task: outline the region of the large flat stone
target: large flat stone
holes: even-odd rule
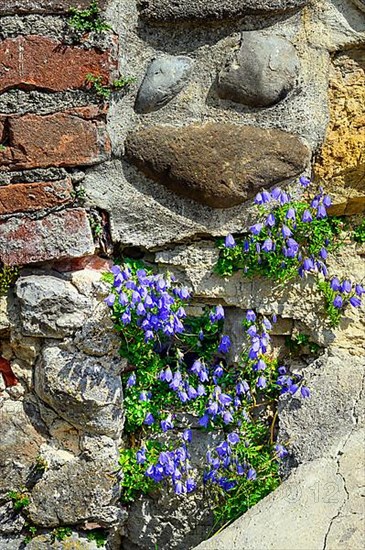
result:
[[[195,550],[294,550],[322,550],[328,528],[340,509],[346,497],[343,480],[337,469],[337,463],[327,458],[321,458],[312,463],[300,466],[286,482],[219,534],[197,546]],[[333,498],[326,498],[326,490],[333,490]]]
[[[126,143],[126,157],[148,176],[178,194],[214,208],[229,208],[241,203],[255,195],[259,189],[283,182],[300,174],[307,166],[310,156],[309,150],[298,137],[280,130],[230,124],[210,123],[204,125],[193,125],[178,128],[165,126],[150,127],[133,132],[128,137]]]
[[[185,0],[181,0],[177,2],[172,2],[169,0],[139,0],[138,2],[141,17],[154,21],[186,20],[223,19],[232,19],[250,13],[267,14],[288,11],[300,8],[307,4],[309,0],[201,0],[197,1]]]
[[[288,399],[284,398],[279,408],[280,428],[280,438],[283,442],[290,441],[290,450],[296,463],[309,462],[323,456],[335,456],[352,431],[358,415],[356,408],[357,403],[363,399],[362,388],[365,381],[365,356],[352,356],[346,351],[333,348],[317,360],[304,371],[307,383],[311,391],[311,399],[301,400],[296,398]]]

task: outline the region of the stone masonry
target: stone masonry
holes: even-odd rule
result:
[[[89,532],[103,532],[108,550],[192,549],[227,550],[357,550],[364,547],[364,436],[365,308],[349,311],[336,331],[323,325],[323,303],[316,287],[301,280],[285,286],[263,280],[245,281],[239,273],[226,280],[213,271],[218,255],[214,238],[243,233],[252,222],[252,199],[259,189],[289,184],[302,175],[311,176],[335,198],[330,214],[347,216],[350,222],[362,220],[365,212],[365,0],[98,0],[99,16],[110,26],[101,32],[72,28],[69,9],[89,10],[91,0],[2,0],[0,4],[0,276],[9,267],[19,268],[17,280],[0,299],[0,550],[96,549]],[[160,271],[171,271],[194,291],[194,306],[223,303],[238,350],[240,345],[240,319],[247,309],[278,316],[275,338],[279,347],[287,336],[303,332],[322,348],[318,359],[302,360],[313,398],[302,404],[295,399],[281,399],[279,410],[279,440],[291,449],[282,485],[220,534],[205,542],[213,523],[202,494],[183,500],[161,492],[135,501],[129,509],[120,502],[119,448],[123,437],[124,418],[121,373],[126,366],[118,353],[119,342],[103,300],[107,289],[100,274],[110,268],[114,254],[144,258]],[[365,281],[364,245],[351,244],[335,252],[328,267],[340,275]],[[30,503],[20,512],[13,509],[9,495],[12,490],[26,495]],[[57,541],[58,530],[68,528],[68,537]]]

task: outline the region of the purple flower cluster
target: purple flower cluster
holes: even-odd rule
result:
[[[210,482],[219,485],[223,490],[228,491],[232,489],[237,485],[237,481],[231,477],[241,476],[245,476],[247,480],[254,481],[257,476],[255,469],[245,462],[241,463],[236,456],[234,448],[240,440],[239,434],[235,432],[231,432],[225,441],[221,442],[213,451],[208,451],[206,457],[208,468],[204,473],[203,479],[204,483]]]
[[[191,430],[185,430],[182,436],[183,444],[173,451],[162,451],[159,455],[157,463],[149,465],[146,470],[145,475],[156,482],[161,482],[165,480],[170,480],[176,494],[185,494],[190,493],[196,489],[196,482],[192,476],[192,467],[190,463],[191,458],[187,444],[192,438],[192,434]],[[143,464],[147,461],[146,454],[146,449],[142,448],[137,453],[136,459],[139,464]]]
[[[248,411],[252,403],[254,390],[263,390],[272,379],[273,364],[268,354],[270,339],[269,332],[272,328],[272,322],[276,322],[276,316],[271,321],[263,316],[258,317],[253,310],[248,310],[244,324],[248,343],[246,357],[246,376],[235,374],[233,380],[222,362],[219,362],[219,353],[224,353],[230,345],[228,337],[222,335],[215,360],[210,366],[201,358],[195,359],[190,367],[183,367],[183,354],[178,354],[177,367],[173,370],[168,364],[159,372],[158,379],[168,385],[170,389],[176,393],[180,401],[185,404],[205,396],[204,414],[200,417],[198,423],[203,428],[213,427],[230,432],[218,446],[206,454],[207,466],[203,476],[203,482],[217,484],[223,491],[229,491],[236,486],[240,477],[254,482],[258,473],[246,459],[241,461],[237,449],[245,432],[244,426],[251,422]],[[197,484],[191,473],[190,456],[187,445],[191,440],[191,430],[185,430],[182,444],[175,450],[161,452],[156,463],[148,464],[145,475],[157,482],[170,480],[176,494],[186,494],[195,490]],[[302,381],[286,374],[285,367],[280,367],[278,380],[282,393],[286,391],[294,393],[300,388],[302,397],[309,397],[309,390],[303,386]],[[174,429],[173,415],[169,414],[159,423],[162,433]],[[208,315],[212,323],[224,319],[224,309],[219,305]],[[137,462],[144,465],[147,461],[146,451],[143,447],[137,454]],[[278,445],[274,452],[277,459],[285,456],[286,450]],[[147,426],[156,423],[152,413],[148,412],[144,421]],[[132,385],[136,382],[133,373],[129,380]],[[144,399],[150,398],[145,391]]]
[[[336,308],[340,309],[345,306],[349,303],[354,307],[360,307],[362,302],[361,301],[362,295],[365,294],[365,288],[360,284],[355,284],[350,281],[351,280],[345,279],[341,281],[336,277],[333,277],[330,282],[331,289],[335,292],[335,296],[333,300],[333,304]]]
[[[148,275],[144,269],[138,269],[135,276],[128,267],[122,268],[115,264],[111,269],[113,276],[113,289],[111,294],[105,299],[105,303],[117,313],[122,324],[126,326],[134,322],[144,331],[144,338],[146,342],[155,338],[160,333],[169,336],[183,332],[184,328],[182,320],[187,316],[182,303],[190,298],[190,293],[188,289],[173,285],[172,277],[164,277],[160,275]]]
[[[276,219],[274,211],[277,206],[282,206],[290,203],[292,199],[289,193],[279,188],[275,188],[272,192],[264,191],[257,194],[254,201],[256,205],[262,205],[270,208],[262,222],[258,222],[248,228],[252,236],[258,236],[263,235],[263,243],[255,242],[256,252],[258,256],[258,263],[262,262],[260,254],[268,254],[276,252],[278,244],[284,257],[291,259],[296,258],[299,263],[298,273],[301,277],[306,272],[318,272],[327,277],[327,269],[325,262],[328,254],[326,248],[321,249],[317,258],[312,255],[307,258],[305,251],[295,239],[293,235],[299,219],[305,223],[309,223],[315,219],[322,219],[327,217],[327,208],[332,204],[329,196],[324,194],[323,187],[312,200],[309,207],[300,215],[293,206],[289,207],[286,213],[284,222],[280,222]],[[237,245],[232,235],[228,235],[225,240],[225,248],[235,248]],[[243,251],[248,252],[253,241],[252,237],[243,243]],[[306,178],[301,178],[300,183],[304,188],[311,182]]]
[[[281,390],[280,394],[289,393],[293,395],[300,391],[301,398],[310,398],[310,392],[309,388],[303,385],[302,381],[302,377],[299,375],[292,375],[288,374],[285,366],[281,366],[278,370],[279,374],[276,383],[280,386]]]

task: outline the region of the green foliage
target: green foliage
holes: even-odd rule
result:
[[[334,307],[333,301],[337,294],[331,287],[329,281],[322,281],[318,280],[317,285],[319,289],[322,293],[324,297],[324,305],[327,316],[331,327],[336,328],[340,324],[342,313],[342,309]]]
[[[126,414],[125,433],[134,433],[142,428],[147,413],[152,413],[156,419],[165,419],[173,408],[175,412],[184,412],[186,408],[177,397],[176,393],[171,391],[165,383],[159,380],[158,375],[160,371],[168,366],[179,364],[181,372],[188,373],[188,364],[180,358],[186,354],[189,358],[201,358],[208,362],[213,360],[218,346],[220,331],[217,326],[210,322],[208,309],[199,319],[190,317],[185,320],[186,333],[182,333],[171,341],[156,346],[153,341],[145,342],[143,333],[139,331],[131,324],[126,327],[118,324],[118,305],[116,305],[115,316],[116,323],[115,327],[122,335],[121,341],[120,354],[127,359],[133,370],[138,373],[136,385],[128,389],[124,403]],[[192,412],[198,414],[203,412],[206,400],[202,397],[195,400],[192,404]],[[152,393],[153,399],[145,401],[140,400],[141,391]],[[204,330],[205,340],[201,343],[198,337],[200,330]],[[131,373],[130,371],[124,375],[125,382]],[[181,302],[177,302],[177,308]]]
[[[76,8],[70,8],[69,13],[70,17],[68,22],[71,27],[77,31],[85,33],[90,32],[101,33],[110,31],[111,29],[110,25],[107,24],[101,15],[97,0],[92,0],[88,9],[80,10]]]
[[[4,152],[6,149],[6,147],[4,145],[0,144],[0,152]]]
[[[28,522],[25,522],[24,526],[25,532],[26,530],[26,535],[24,538],[24,543],[26,544],[30,543],[33,538],[38,534],[38,528],[34,525]]]
[[[126,416],[125,431],[129,445],[120,451],[122,501],[127,504],[142,494],[149,494],[157,488],[158,484],[146,475],[146,469],[158,461],[161,451],[173,450],[179,437],[171,433],[165,444],[161,443],[161,421],[172,415],[176,419],[180,413],[189,414],[196,418],[204,415],[208,401],[216,389],[214,377],[205,382],[205,395],[183,403],[165,381],[161,380],[160,373],[169,366],[174,373],[178,369],[186,382],[193,387],[196,383],[196,376],[189,370],[196,359],[208,365],[220,366],[223,370],[218,381],[222,392],[232,395],[238,380],[242,378],[249,384],[250,390],[247,395],[241,395],[242,409],[234,413],[244,439],[235,448],[235,457],[238,461],[248,464],[257,471],[257,479],[252,481],[234,471],[230,472],[229,479],[237,483],[233,490],[228,491],[207,484],[207,495],[211,496],[216,519],[216,527],[233,520],[275,488],[279,484],[278,463],[273,446],[276,415],[275,410],[280,389],[277,383],[278,371],[277,360],[269,356],[265,357],[266,366],[265,370],[266,386],[264,390],[257,386],[258,375],[253,366],[257,360],[250,359],[248,352],[243,355],[238,365],[229,365],[217,350],[222,336],[223,320],[212,320],[210,308],[203,309],[200,316],[187,316],[184,321],[184,332],[167,337],[160,335],[158,339],[145,341],[143,332],[138,325],[137,318],[132,316],[130,324],[121,323],[121,314],[125,307],[116,299],[111,307],[115,328],[121,337],[120,354],[127,359],[127,367],[122,375],[126,387],[124,404]],[[201,431],[217,430],[223,438],[228,428],[220,416]],[[142,267],[148,276],[152,271],[140,262],[129,260],[127,264],[133,274]],[[145,450],[145,462],[138,464],[136,453],[142,446]],[[105,273],[102,280],[113,286],[114,277],[112,273]],[[149,427],[144,422],[148,413],[153,415],[155,422]],[[242,327],[247,330],[252,324],[245,320]],[[177,299],[172,307],[177,309],[182,303]],[[127,383],[132,373],[135,377],[132,384]]]
[[[106,545],[107,537],[107,531],[103,529],[97,529],[90,531],[87,535],[87,540],[91,542],[94,541],[96,544],[97,548],[102,548]]]
[[[136,452],[139,448],[135,446],[134,447],[122,449],[120,451],[120,458],[119,462],[123,475],[121,483],[122,494],[121,497],[122,502],[127,504],[134,501],[139,495],[143,494],[145,495],[151,493],[156,487],[156,483],[145,475],[146,465],[138,464],[136,458]],[[162,450],[166,450],[166,447],[157,441],[153,440],[146,440],[146,446],[148,453],[150,462],[152,463],[158,459],[158,455]]]
[[[72,529],[69,527],[58,527],[53,530],[51,534],[52,540],[52,542],[58,541],[62,541],[71,536],[72,534]]]
[[[39,454],[36,458],[34,466],[35,471],[41,473],[47,470],[48,468],[48,463],[46,459],[40,455]]]
[[[217,273],[223,276],[229,276],[240,269],[245,277],[263,276],[281,282],[286,282],[298,276],[298,269],[301,263],[297,257],[289,258],[283,254],[285,239],[277,228],[284,223],[292,230],[293,236],[302,249],[306,250],[307,255],[318,256],[320,251],[324,246],[330,252],[338,247],[342,225],[342,221],[338,218],[313,219],[311,223],[301,221],[302,214],[308,208],[308,204],[304,202],[296,202],[292,202],[277,207],[272,210],[278,226],[271,230],[271,236],[277,245],[275,251],[268,254],[258,254],[256,246],[262,246],[264,242],[270,235],[268,227],[264,227],[259,235],[249,235],[237,240],[237,246],[233,248],[225,248],[223,239],[218,241],[218,246],[221,250],[219,259],[216,268]],[[295,228],[292,221],[285,218],[289,208],[294,208],[297,213]],[[248,252],[244,252],[244,244],[245,240],[249,246]],[[260,211],[263,217],[265,211],[261,206]]]
[[[18,512],[22,511],[22,510],[30,504],[30,498],[27,492],[23,491],[10,491],[7,495],[8,497],[12,502],[14,510]]]
[[[10,287],[14,284],[18,277],[19,273],[19,268],[7,266],[0,267],[0,296],[6,295]]]
[[[215,522],[214,531],[232,522],[272,491],[280,484],[279,467],[279,462],[273,458],[272,444],[270,438],[270,430],[267,424],[259,421],[246,424],[246,438],[245,442],[240,442],[235,449],[235,457],[241,462],[249,462],[257,473],[257,479],[253,481],[249,481],[244,477],[238,479],[239,483],[227,493],[219,489],[215,489],[213,496],[213,503]]]
[[[78,185],[71,193],[71,195],[75,201],[76,202],[81,205],[83,205],[86,196],[86,192],[85,188],[81,185]]]
[[[353,232],[353,237],[354,241],[361,244],[365,243],[365,217],[359,226],[358,224],[357,228],[356,226]]]
[[[317,354],[320,350],[320,346],[314,342],[311,341],[309,336],[302,333],[298,333],[290,336],[286,336],[285,340],[285,344],[292,354],[303,354],[305,349],[308,349],[309,353],[313,354]]]
[[[126,90],[129,86],[129,85],[135,81],[134,77],[125,76],[115,80],[113,82],[110,86],[106,84],[104,79],[101,75],[97,75],[90,73],[86,75],[85,79],[97,96],[105,101],[109,100],[112,93],[117,91]]]

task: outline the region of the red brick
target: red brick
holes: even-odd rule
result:
[[[0,373],[2,374],[5,386],[5,387],[9,387],[14,386],[18,384],[18,380],[15,375],[8,360],[4,359],[5,358],[0,357]]]
[[[71,7],[74,7],[84,9],[90,6],[91,0],[1,0],[0,11],[0,15],[18,13],[67,13]],[[99,0],[98,5],[102,8],[105,4],[105,0]]]
[[[104,52],[94,49],[86,49],[74,46],[66,46],[50,38],[38,36],[19,36],[15,38],[11,38],[0,42],[0,92],[16,87],[27,88],[37,88],[55,92],[86,87],[85,77],[89,73],[102,76],[106,83],[110,83],[116,75],[117,59],[111,52]]]
[[[65,260],[56,261],[52,263],[52,269],[53,269],[59,272],[72,272],[76,271],[85,270],[85,269],[104,272],[109,271],[113,264],[114,263],[110,260],[95,255],[81,258],[77,258]]]
[[[13,170],[55,166],[60,167],[67,167],[93,165],[108,159],[110,155],[110,142],[107,135],[105,123],[99,119],[85,120],[82,116],[82,109],[79,116],[65,112],[42,116],[31,114],[18,117],[7,117],[7,146],[5,151],[0,151],[0,170]]]
[[[4,215],[13,214],[19,212],[26,212],[52,208],[69,203],[73,200],[71,195],[72,185],[70,180],[64,180],[53,182],[39,182],[35,183],[15,184],[0,186],[0,215]]]
[[[85,209],[72,209],[50,214],[40,220],[34,220],[26,218],[18,218],[14,217],[0,223],[0,261],[7,265],[21,265],[58,259],[76,258],[93,254],[95,250],[92,234]]]

